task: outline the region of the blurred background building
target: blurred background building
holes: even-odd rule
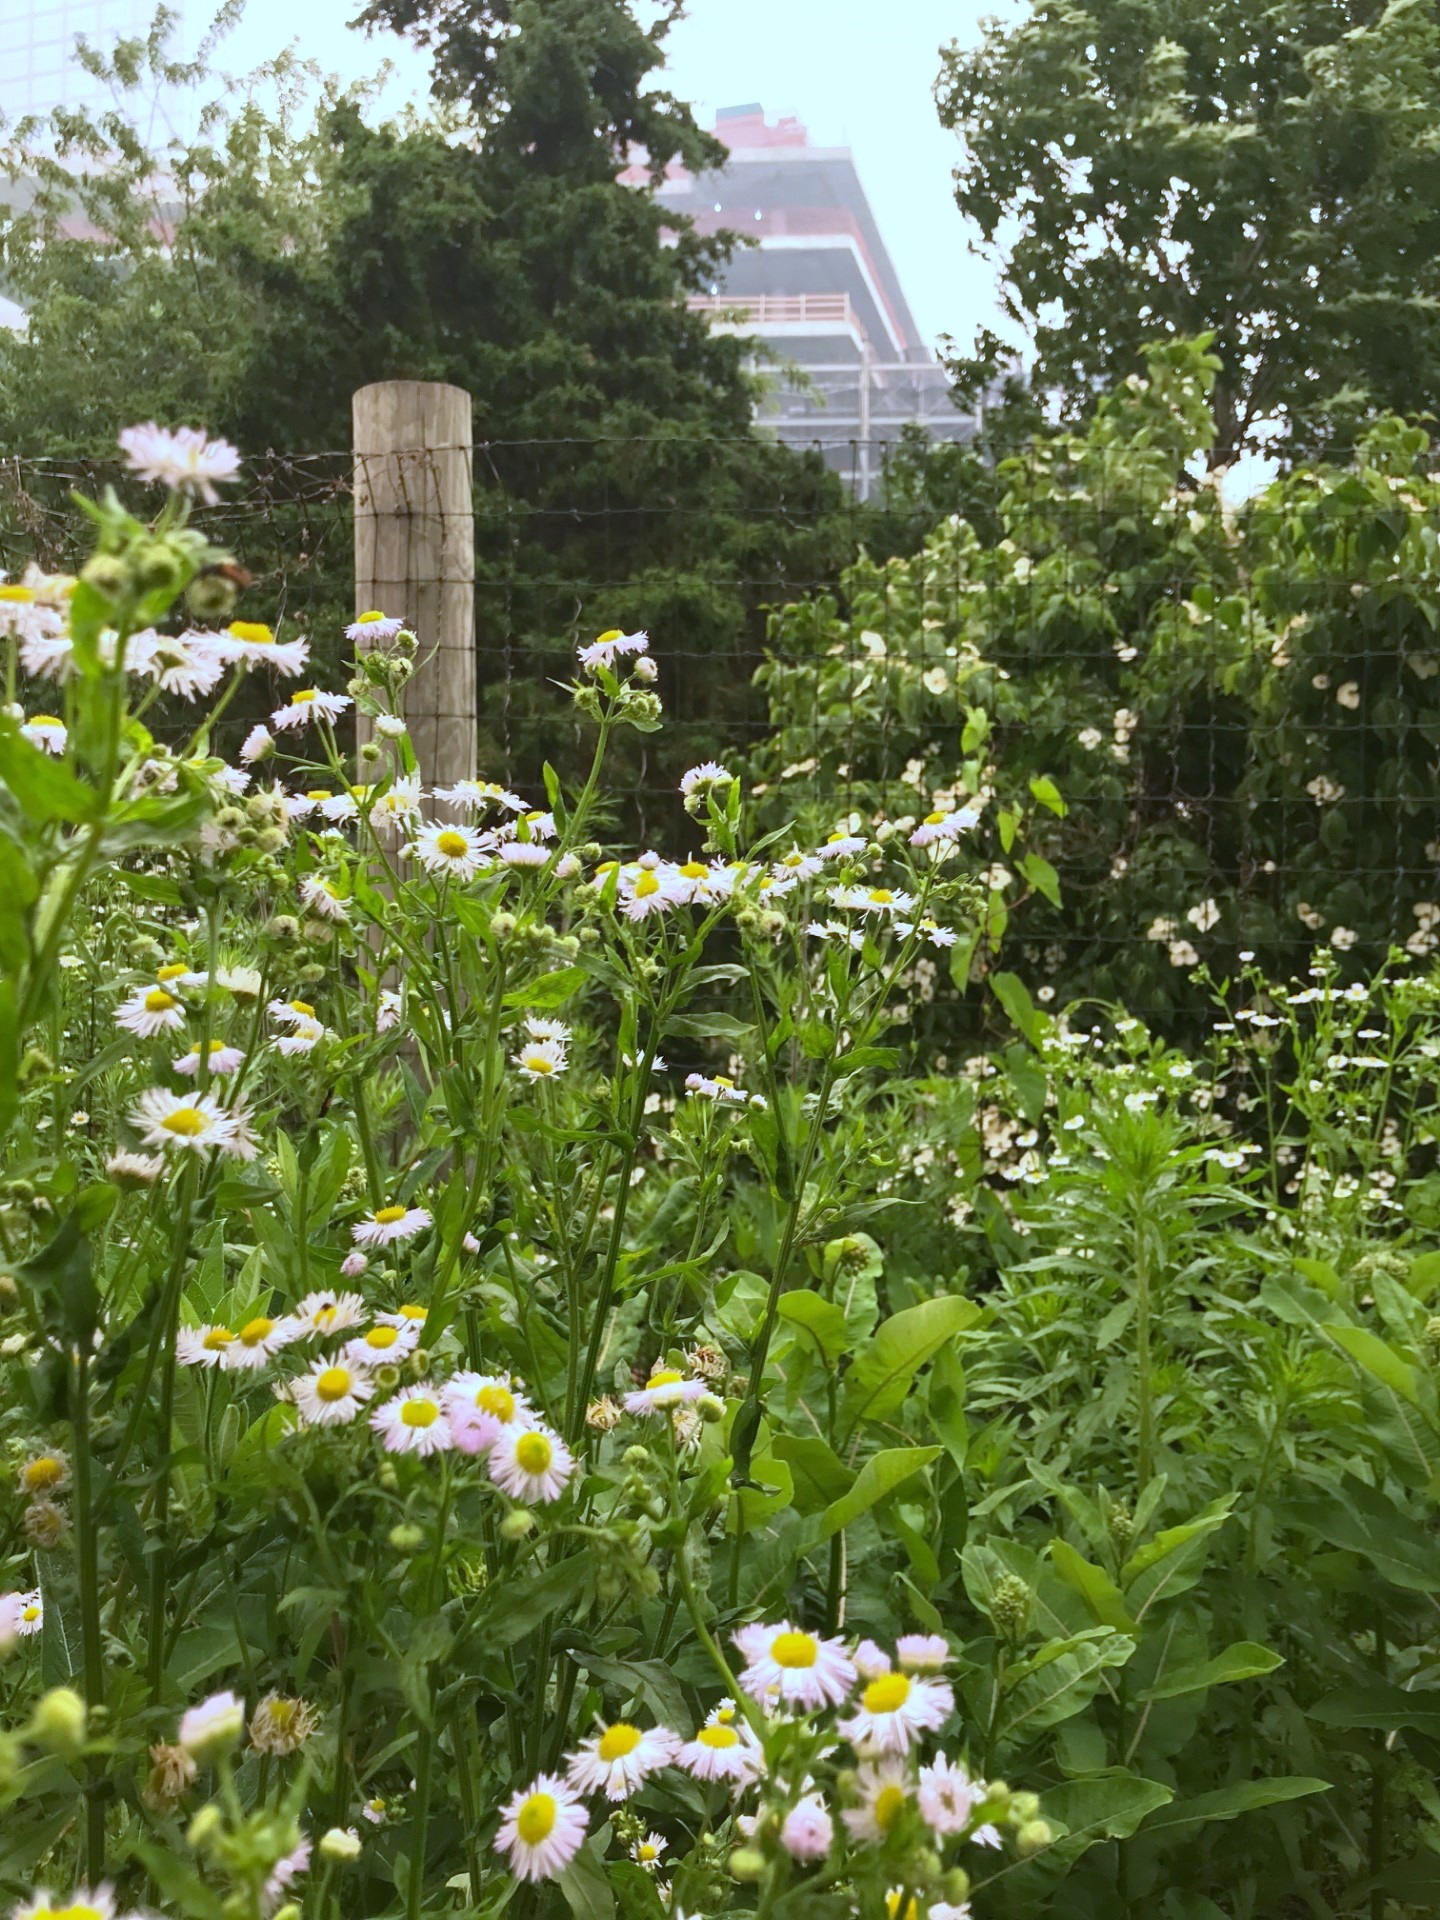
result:
[[[660,188],[661,203],[689,216],[702,234],[728,228],[750,238],[709,293],[690,302],[717,326],[731,328],[755,340],[754,368],[767,379],[758,417],[790,445],[818,447],[863,499],[873,491],[883,469],[884,451],[912,423],[937,439],[964,440],[976,432],[976,416],[955,408],[945,371],[921,336],[848,147],[812,147],[805,127],[794,117],[769,122],[760,104],[749,104],[720,111],[714,131],[730,151],[724,171],[694,176],[675,168]]]
[[[98,107],[106,104],[106,90],[75,58],[75,43],[81,36],[108,55],[118,38],[147,34],[153,19],[156,0],[0,0],[0,117],[10,124],[29,114],[45,114],[56,108]],[[183,13],[183,0],[170,0],[172,12]]]

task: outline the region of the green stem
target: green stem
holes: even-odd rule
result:
[[[99,1536],[92,1495],[92,1459],[89,1398],[89,1353],[84,1347],[74,1349],[72,1420],[75,1450],[75,1492],[83,1682],[87,1706],[92,1712],[106,1705],[100,1605]],[[97,1758],[89,1761],[86,1797],[86,1875],[89,1886],[98,1887],[105,1881],[105,1810],[100,1791],[104,1763]]]

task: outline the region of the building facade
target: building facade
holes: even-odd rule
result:
[[[25,116],[46,114],[57,108],[94,108],[106,104],[106,90],[75,59],[75,43],[81,36],[107,54],[117,39],[148,34],[155,11],[155,0],[0,0],[0,117],[12,124]]]
[[[791,445],[818,448],[864,499],[872,493],[883,471],[885,453],[909,423],[921,426],[934,438],[959,441],[973,436],[977,421],[953,405],[947,376],[919,332],[848,148],[815,148],[798,119],[768,120],[759,104],[722,110],[714,130],[730,151],[724,170],[697,176],[675,169],[658,190],[661,204],[689,217],[701,233],[734,230],[756,242],[737,251],[720,282],[690,303],[718,325],[755,339],[754,365],[767,381],[758,418]]]

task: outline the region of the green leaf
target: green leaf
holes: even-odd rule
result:
[[[573,1554],[568,1558],[556,1559],[534,1576],[513,1578],[504,1583],[503,1592],[497,1590],[475,1629],[475,1638],[485,1651],[497,1651],[513,1646],[530,1635],[554,1612],[577,1601],[592,1576],[588,1555]]]
[[[1137,1629],[1127,1610],[1120,1590],[1105,1571],[1087,1560],[1062,1539],[1055,1539],[1050,1548],[1051,1560],[1058,1575],[1081,1596],[1097,1624],[1133,1634]]]
[[[1037,892],[1057,909],[1061,906],[1061,897],[1058,872],[1052,864],[1037,853],[1024,854],[1018,863],[1021,872]]]
[[[863,1420],[885,1420],[901,1406],[917,1372],[954,1337],[980,1319],[980,1310],[973,1302],[957,1296],[944,1296],[902,1311],[883,1323],[862,1347],[845,1379],[845,1411],[850,1428]]]
[[[0,779],[27,815],[43,826],[59,820],[81,825],[95,819],[97,798],[93,789],[73,776],[54,757],[24,739],[14,722],[0,723]]]
[[[1066,817],[1069,809],[1059,789],[1051,778],[1043,775],[1029,779],[1029,789],[1033,797],[1051,812],[1061,818]]]
[[[1014,974],[1003,972],[993,975],[989,984],[1014,1026],[1032,1046],[1039,1048],[1048,1032],[1050,1023],[1047,1017],[1038,1012],[1024,983]]]
[[[527,1010],[553,1010],[565,1004],[585,984],[587,977],[585,969],[573,966],[546,973],[505,995],[502,1004],[505,1008],[521,1008]]]
[[[582,1846],[571,1863],[559,1877],[558,1884],[575,1920],[613,1920],[615,1905],[604,1861],[604,1848],[599,1835],[592,1835]]]
[[[1160,1832],[1173,1833],[1185,1828],[1213,1822],[1231,1820],[1245,1813],[1310,1795],[1331,1791],[1331,1783],[1316,1778],[1300,1776],[1276,1776],[1268,1778],[1246,1781],[1171,1804],[1145,1823],[1146,1836]]]
[[[1054,1848],[1069,1860],[1102,1839],[1123,1839],[1132,1836],[1147,1817],[1173,1799],[1173,1789],[1122,1768],[1116,1768],[1068,1782],[1044,1794],[1043,1814],[1060,1832]]]
[[[1327,1327],[1330,1337],[1359,1365],[1413,1406],[1421,1405],[1416,1369],[1392,1347],[1366,1328],[1346,1323]]]
[[[1308,1717],[1323,1725],[1339,1728],[1375,1728],[1387,1731],[1402,1727],[1409,1727],[1433,1737],[1440,1736],[1440,1690],[1430,1689],[1412,1691],[1395,1684],[1375,1683],[1345,1687],[1324,1696],[1309,1709]]]
[[[1238,1642],[1207,1661],[1178,1669],[1138,1696],[1143,1701],[1169,1699],[1192,1693],[1203,1692],[1214,1686],[1232,1683],[1265,1675],[1284,1664],[1282,1656],[1270,1649],[1253,1642]]]
[[[820,1539],[827,1539],[840,1532],[871,1509],[902,1483],[931,1464],[943,1452],[939,1446],[918,1447],[912,1446],[882,1450],[867,1460],[849,1490],[824,1511]]]
[[[1002,1706],[1001,1731],[1009,1739],[1024,1731],[1025,1737],[1054,1726],[1085,1709],[1103,1682],[1104,1671],[1126,1664],[1135,1651],[1135,1640],[1126,1634],[1100,1631],[1026,1677]]]
[[[820,1436],[780,1433],[771,1442],[770,1452],[789,1467],[793,1480],[792,1498],[795,1509],[803,1515],[820,1512],[832,1506],[854,1487],[857,1478]]]
[[[848,1346],[849,1336],[844,1312],[839,1306],[820,1295],[797,1289],[781,1296],[778,1306],[778,1318],[803,1331],[818,1349],[823,1359],[833,1361],[841,1356]]]

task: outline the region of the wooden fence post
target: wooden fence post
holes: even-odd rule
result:
[[[417,671],[405,690],[405,709],[420,771],[427,785],[448,785],[475,775],[478,704],[474,620],[473,450],[471,397],[448,383],[388,381],[365,386],[353,395],[354,525],[356,613],[372,610],[403,618],[418,637]]]

